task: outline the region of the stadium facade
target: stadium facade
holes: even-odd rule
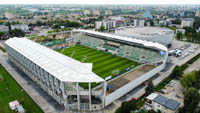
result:
[[[166,46],[167,47],[169,47],[171,45],[174,35],[174,31],[167,28],[155,27],[148,27],[144,26],[146,27],[133,27],[123,28],[119,28],[115,30],[115,34],[123,36],[130,37],[137,39],[149,41],[153,42],[157,42]]]
[[[92,64],[82,63],[71,58],[63,55],[55,51],[43,46],[36,43],[28,39],[24,38],[11,38],[5,42],[7,52],[11,61],[39,86],[55,100],[61,105],[68,109],[75,110],[101,110],[104,106],[104,102],[105,98],[106,88],[105,89],[106,84],[105,80],[101,78],[97,75],[92,72]],[[102,90],[98,92],[91,90],[91,83],[102,83]],[[85,90],[78,85],[82,83],[87,83],[89,87]]]
[[[129,71],[109,80],[105,80],[91,71],[93,67],[91,63],[83,63],[61,54],[55,51],[34,42],[28,39],[24,38],[11,38],[5,42],[5,46],[10,60],[47,93],[61,105],[70,110],[81,111],[91,111],[102,110],[106,106],[110,104],[115,100],[121,97],[146,81],[165,68],[165,64],[167,60],[168,52],[167,48],[165,46],[158,43],[135,39],[133,38],[120,36],[104,33],[86,30],[76,30],[73,32],[80,32],[74,35],[72,41],[85,46],[110,53],[111,54],[132,60],[138,62],[142,63],[142,64],[137,71],[141,71],[136,74],[132,74],[126,75],[131,72]],[[93,88],[91,86],[92,83],[98,83],[99,85]],[[81,84],[88,84],[88,88],[81,87]],[[108,84],[110,84],[112,91],[107,89]],[[141,68],[150,66],[149,70],[145,68]],[[120,81],[120,77],[124,77],[122,81]]]

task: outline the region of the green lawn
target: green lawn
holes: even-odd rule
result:
[[[19,85],[8,73],[3,67],[4,66],[0,65],[0,78],[3,78],[0,81],[0,113],[16,113],[12,111],[11,111],[8,104],[10,101],[17,100],[20,102],[27,111],[27,113],[43,113],[43,112],[35,102],[28,96],[26,92],[22,90],[22,89]],[[25,99],[24,100],[24,101],[21,100]]]
[[[115,70],[119,70],[119,73],[124,73],[128,67],[130,68],[134,68],[139,65],[140,65],[139,63],[123,58],[116,56],[114,56],[106,52],[96,50],[96,49],[89,48],[85,46],[79,45],[74,46],[76,47],[72,47],[64,49],[63,54],[68,55],[66,56],[71,56],[74,50],[74,54],[72,58],[73,58],[79,61],[82,61],[85,56],[87,56],[86,60],[83,62],[88,63],[93,63],[93,72],[100,76],[101,77],[105,79],[107,77],[111,75],[114,77],[114,76],[116,76],[111,73]],[[59,49],[56,51],[61,52],[62,52],[62,49]],[[91,85],[94,86],[96,85]]]

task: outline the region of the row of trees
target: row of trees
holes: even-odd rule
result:
[[[45,22],[37,21],[35,24],[31,23],[29,25],[30,27],[39,26],[46,26],[53,27],[55,29],[60,29],[60,26],[71,27],[82,27],[82,24],[78,23],[80,22],[65,20],[66,21],[62,20],[56,20],[52,21],[49,21]]]
[[[189,27],[186,27],[184,28],[186,31],[185,35],[180,32],[179,31],[176,35],[176,37],[178,40],[182,40],[186,38],[187,41],[190,42],[196,43],[200,43],[200,32],[195,32],[197,31],[193,28]]]
[[[59,20],[61,21],[58,21],[54,24],[56,25],[53,25],[54,30],[55,29],[59,29],[61,27],[59,26],[72,27],[83,27],[83,25],[78,22],[66,20],[66,21]]]
[[[118,109],[117,109],[116,113],[137,113],[135,112],[133,112],[139,109],[137,106],[136,102],[138,101],[134,101],[130,100],[132,101],[127,101],[122,103],[120,108]],[[144,110],[143,109],[138,111],[136,112],[138,113],[162,113],[159,111],[157,112],[153,110],[148,110],[150,111]]]
[[[25,35],[24,31],[23,31],[20,29],[15,29],[13,30],[9,30],[9,33],[10,37],[24,37]]]

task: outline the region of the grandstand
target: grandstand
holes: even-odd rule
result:
[[[148,48],[143,45],[139,44],[132,43],[122,42],[119,40],[110,39],[96,36],[93,35],[88,33],[83,33],[85,34],[81,34],[74,36],[74,40],[76,40],[78,44],[84,45],[95,49],[105,51],[118,56],[129,59],[130,60],[142,63],[153,63],[162,62],[165,58],[166,55],[163,54],[165,54],[164,50],[160,50],[157,48]],[[147,43],[146,41],[145,43]]]

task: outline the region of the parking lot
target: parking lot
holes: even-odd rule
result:
[[[169,60],[176,65],[181,65],[193,57],[198,53],[200,52],[200,48],[199,44],[197,44],[186,42],[175,40],[173,40],[172,47],[168,49],[170,50],[168,51],[173,50],[181,50],[182,53],[181,56],[177,57],[175,55],[169,56]]]

